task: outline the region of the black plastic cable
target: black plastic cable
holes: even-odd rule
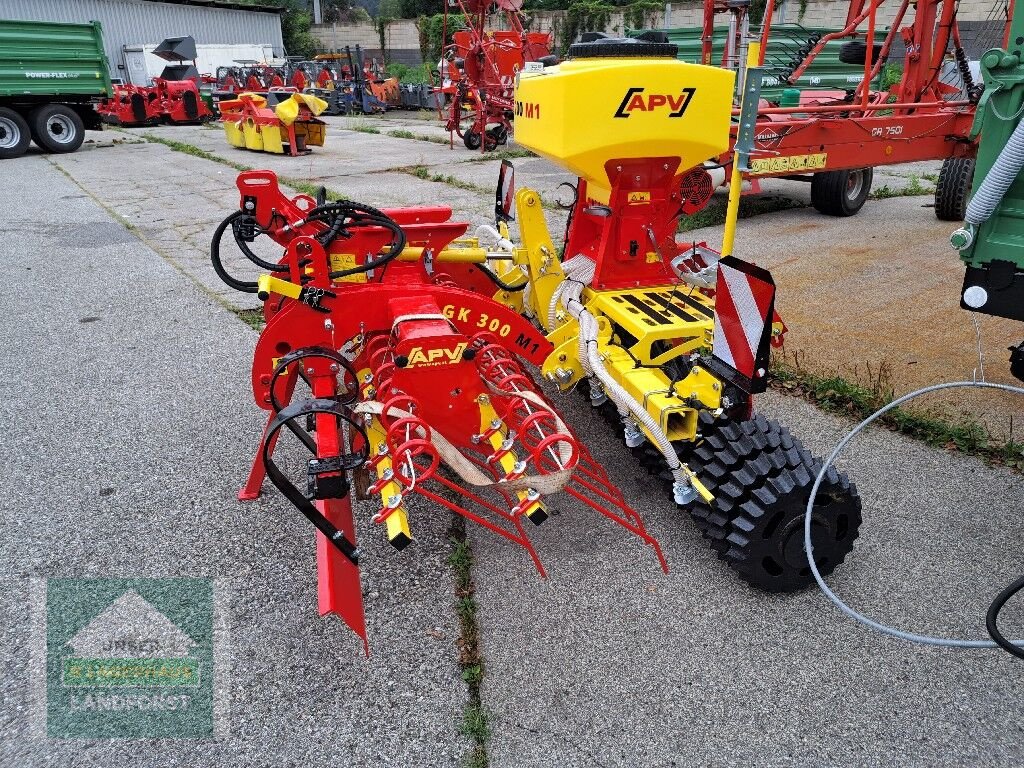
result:
[[[998,620],[999,614],[1006,602],[1024,588],[1024,574],[997,595],[990,606],[986,615],[986,628],[993,641],[1001,648],[1016,657],[1024,659],[1024,650],[1016,645],[1005,637],[998,628]]]
[[[493,282],[497,286],[503,290],[509,292],[519,292],[524,290],[529,284],[529,279],[524,280],[521,284],[515,285],[506,283],[495,273],[483,264],[477,264],[477,268]]]

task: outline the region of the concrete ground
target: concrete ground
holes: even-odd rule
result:
[[[840,375],[863,386],[901,393],[941,381],[976,378],[979,332],[986,378],[994,382],[1015,383],[1008,371],[1006,347],[1024,340],[1019,322],[967,313],[958,307],[963,269],[947,238],[956,225],[936,220],[932,210],[932,192],[941,162],[921,162],[875,169],[873,189],[897,192],[916,182],[925,195],[868,200],[861,214],[844,220],[822,216],[810,207],[810,184],[772,179],[761,181],[762,195],[782,197],[807,207],[747,219],[738,231],[736,254],[770,268],[779,284],[777,307],[790,329],[784,354],[790,363],[820,376]],[[269,168],[289,177],[324,185],[358,200],[374,200],[380,205],[416,204],[425,200],[444,199],[476,225],[491,219],[491,193],[501,161],[465,149],[457,140],[455,149],[434,142],[447,137],[440,122],[423,118],[425,113],[396,112],[384,117],[330,117],[326,146],[301,159],[261,155],[228,147],[218,126],[133,129],[129,132],[187,142],[236,163]],[[1000,439],[1022,439],[1011,418],[1018,409],[1010,396],[958,392],[931,397],[917,408],[943,413],[949,420],[972,419]],[[553,232],[561,232],[566,218],[553,204],[570,196],[560,185],[575,179],[544,158],[515,158],[517,185],[535,187],[550,206],[548,217]],[[686,237],[721,244],[721,226],[690,232]],[[418,178],[407,171],[424,167],[429,177],[448,176],[470,189]],[[201,254],[206,244],[198,231],[194,248]],[[433,141],[393,137],[394,132],[429,138]],[[231,179],[230,169],[210,171]],[[216,194],[215,187],[205,186],[203,195]]]
[[[9,568],[0,607],[4,622],[0,765],[331,764],[457,765],[468,748],[457,727],[467,697],[456,664],[454,598],[444,515],[417,509],[417,545],[400,556],[389,550],[376,530],[362,533],[372,659],[364,661],[351,634],[336,622],[316,618],[312,538],[306,525],[273,493],[254,505],[233,500],[259,434],[260,415],[246,390],[254,334],[227,310],[204,251],[214,224],[237,205],[233,169],[158,145],[110,143],[126,135],[106,132],[79,154],[9,160],[3,257],[12,285],[0,401],[8,428],[0,455],[13,480],[1,504],[5,530],[0,549]],[[699,535],[577,398],[565,398],[562,409],[664,547],[672,572],[664,576],[650,552],[624,531],[569,501],[532,536],[550,577],[541,581],[521,549],[471,527],[484,671],[482,697],[493,727],[488,747],[491,766],[906,765],[1012,766],[1024,762],[1021,734],[1024,699],[1016,662],[1004,653],[931,650],[879,637],[845,618],[815,591],[775,597],[747,589],[701,542]],[[229,736],[212,743],[61,742],[33,739],[26,597],[29,577],[72,575],[207,575],[225,579],[231,592],[232,698]],[[864,525],[854,553],[829,581],[851,604],[875,618],[919,631],[980,638],[990,597],[1024,568],[1019,546],[1021,476],[873,429],[840,462],[864,496]],[[908,334],[916,291],[937,302],[942,278],[924,268],[951,260],[924,197],[877,200],[848,225],[800,209],[744,221],[738,249],[774,270],[791,335],[832,363],[856,363],[822,342],[831,335],[884,345],[894,359]],[[443,202],[476,224],[488,220],[490,195],[386,169],[422,164],[489,190],[494,162],[425,142],[332,128],[333,142],[311,162],[229,152],[209,128],[161,129],[249,166],[275,165],[289,177],[321,183],[370,204]],[[768,394],[759,406],[823,454],[851,426],[796,399]],[[928,306],[931,337],[953,367],[971,364],[947,329],[955,316],[956,279],[948,314]],[[872,236],[900,251],[894,263],[880,247],[863,264],[839,244]],[[518,161],[550,187],[558,176],[540,160]],[[865,326],[857,303],[884,325]],[[1021,612],[1011,611],[1006,626],[1021,626]],[[339,163],[333,143],[354,159]],[[718,231],[695,233],[715,244]]]

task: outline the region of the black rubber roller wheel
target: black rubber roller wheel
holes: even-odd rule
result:
[[[935,215],[941,221],[963,222],[974,176],[975,162],[974,158],[958,157],[944,159],[938,178],[934,195],[935,199]]]
[[[719,556],[749,584],[774,593],[801,589],[814,581],[804,551],[804,514],[813,483],[822,465],[784,427],[759,415],[742,423],[716,420],[705,412],[700,419],[701,440],[683,457],[715,497],[711,505],[699,500],[688,507],[692,517]],[[812,539],[817,567],[824,576],[832,572],[852,549],[861,521],[861,503],[855,487],[844,474],[830,467],[820,487],[812,517]]]

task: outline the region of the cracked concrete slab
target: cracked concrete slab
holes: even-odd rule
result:
[[[568,502],[532,535],[551,578],[542,582],[520,550],[471,528],[485,662],[484,703],[494,715],[490,751],[493,766],[602,765],[1013,765],[1021,762],[1021,697],[1009,657],[990,652],[962,654],[898,645],[851,624],[814,592],[770,597],[747,589],[708,550],[689,521],[654,486],[618,443],[576,398],[560,400],[567,416],[665,547],[673,572],[664,577],[650,552],[624,531]],[[926,196],[870,201],[860,217],[827,220],[810,209],[762,215],[741,223],[736,253],[771,268],[779,285],[779,308],[791,329],[786,348],[818,372],[849,371],[863,360],[903,362],[895,382],[902,387],[970,371],[974,353],[971,317],[957,308],[960,265],[944,244],[949,224],[936,223]],[[986,601],[1022,568],[1018,549],[1020,476],[881,431],[871,431],[842,462],[865,498],[865,525],[854,553],[833,579],[840,593],[882,620],[963,636],[981,636]],[[92,151],[54,161],[83,187],[170,252],[178,237],[181,268],[209,287],[217,280],[201,257],[204,231],[235,205],[233,170],[150,144],[105,150],[127,158],[119,173]],[[490,219],[490,196],[400,174],[353,175],[335,168],[330,187],[373,205],[384,196],[401,204],[446,202],[475,223]],[[790,397],[764,396],[765,412],[782,420],[821,454],[850,426]],[[431,168],[489,189],[495,163],[462,161],[450,168]],[[993,350],[1018,327],[982,324],[986,349]],[[526,159],[520,185],[531,177],[550,186],[542,161]],[[810,192],[805,184],[771,180],[765,187],[793,196]],[[148,177],[171,165],[179,197]],[[160,200],[152,225],[134,185]],[[993,419],[1021,413],[1019,404],[1007,400],[993,406]],[[381,153],[406,140],[362,134]],[[890,186],[926,170],[889,169]],[[718,245],[721,227],[688,235]],[[986,414],[987,405],[968,403],[966,412]],[[1005,375],[997,357],[990,378]],[[1019,625],[1020,612],[1009,613],[1010,626]]]
[[[459,673],[448,516],[419,504],[415,509],[418,538],[414,556],[397,554],[360,514],[365,599],[372,656],[364,659],[361,642],[336,619],[318,617],[314,531],[268,484],[259,501],[242,503],[235,498],[258,442],[266,414],[254,405],[248,381],[256,334],[171,264],[132,235],[42,156],[6,160],[2,194],[7,223],[0,251],[7,272],[5,354],[0,362],[0,418],[6,426],[0,448],[6,491],[0,498],[0,560],[6,569],[0,583],[0,670],[0,766],[57,766],[388,765],[457,766],[469,747],[458,729],[468,694]],[[231,679],[227,735],[211,740],[62,740],[35,737],[33,654],[31,578],[193,576],[217,579],[228,595],[230,640],[225,672]],[[90,159],[105,149],[63,157],[88,184]],[[283,467],[303,467],[304,456],[285,449]],[[128,157],[146,158],[133,146]]]

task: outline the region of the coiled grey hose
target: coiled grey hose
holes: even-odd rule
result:
[[[895,400],[873,414],[852,429],[837,445],[825,461],[813,484],[805,512],[804,527],[804,545],[811,571],[822,592],[844,613],[857,621],[885,634],[909,641],[931,645],[962,648],[998,648],[997,644],[990,640],[966,640],[938,637],[907,632],[875,621],[859,613],[844,603],[825,583],[814,561],[811,528],[813,507],[820,486],[826,473],[843,449],[852,439],[880,416],[906,402],[928,393],[955,388],[980,388],[1000,390],[1024,395],[1024,388],[1010,385],[984,382],[961,381],[934,385],[916,390]],[[1024,640],[1012,640],[1013,645],[1024,646]]]
[[[1004,147],[1001,151],[976,192],[971,198],[966,209],[965,221],[976,226],[989,219],[1004,196],[1009,187],[1013,183],[1024,166],[1024,121],[1020,121]]]

